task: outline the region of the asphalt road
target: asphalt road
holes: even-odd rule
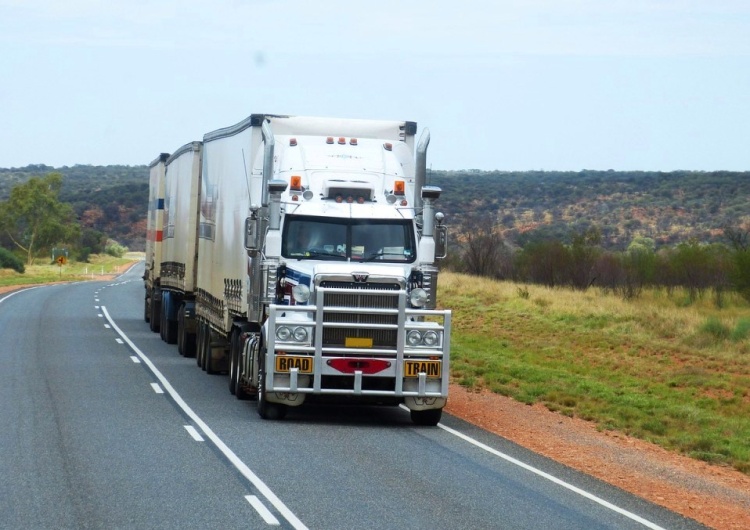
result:
[[[699,524],[521,448],[508,441],[445,414],[439,427],[415,427],[403,408],[305,406],[278,422],[264,421],[255,412],[255,402],[240,402],[228,393],[226,375],[208,375],[149,330],[143,319],[142,265],[114,281],[46,286],[0,295],[0,528],[165,528],[456,529],[699,529]]]

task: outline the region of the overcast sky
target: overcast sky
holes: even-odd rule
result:
[[[432,132],[427,164],[434,169],[531,170],[750,170],[750,2],[746,0],[346,0],[0,0],[0,167],[21,167],[29,164],[68,165],[147,164],[161,152],[170,152],[210,131],[237,123],[252,113],[265,113],[409,120]]]

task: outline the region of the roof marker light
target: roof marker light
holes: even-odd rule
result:
[[[302,180],[301,176],[297,175],[292,175],[290,181],[290,190],[301,191],[302,187]]]
[[[350,141],[350,145],[352,145],[354,146],[358,145],[358,141],[357,138],[351,138]]]
[[[334,141],[333,137],[330,136],[326,138],[326,143],[329,144],[333,144],[334,142]]]
[[[290,146],[297,146],[297,139],[295,138],[290,138],[289,143]]]
[[[387,151],[392,151],[393,146],[391,143],[387,142],[383,144],[384,149]]]
[[[339,145],[345,145],[346,143],[346,138],[342,137],[339,137],[338,142]]]

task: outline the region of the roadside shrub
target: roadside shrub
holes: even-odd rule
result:
[[[709,317],[700,328],[701,331],[710,335],[718,339],[726,339],[730,337],[731,333],[731,329],[715,317]]]
[[[739,319],[731,333],[731,339],[736,342],[744,340],[750,335],[750,319],[746,318]]]
[[[4,248],[0,248],[0,268],[8,268],[20,273],[24,273],[25,269],[23,262],[16,256],[11,252]]]
[[[105,252],[109,255],[120,258],[124,256],[125,253],[128,252],[128,248],[124,246],[113,240],[108,240],[105,248]]]

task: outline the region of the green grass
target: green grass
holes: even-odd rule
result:
[[[142,253],[127,254],[122,258],[117,258],[107,255],[91,255],[89,263],[71,261],[61,267],[57,264],[51,264],[47,262],[40,264],[38,259],[37,264],[27,265],[24,273],[18,273],[9,269],[0,269],[0,287],[9,286],[18,286],[65,281],[79,281],[96,279],[105,275],[117,274],[123,271],[134,261],[143,258]]]
[[[593,288],[585,292],[500,282],[450,273],[442,273],[439,298],[441,306],[453,309],[452,374],[454,381],[471,389],[485,388],[525,403],[542,403],[551,410],[592,421],[602,429],[620,431],[709,462],[728,465],[750,474],[750,334],[750,305],[739,297],[725,295],[720,309],[709,295],[685,305],[685,292],[648,291],[630,302]]]

